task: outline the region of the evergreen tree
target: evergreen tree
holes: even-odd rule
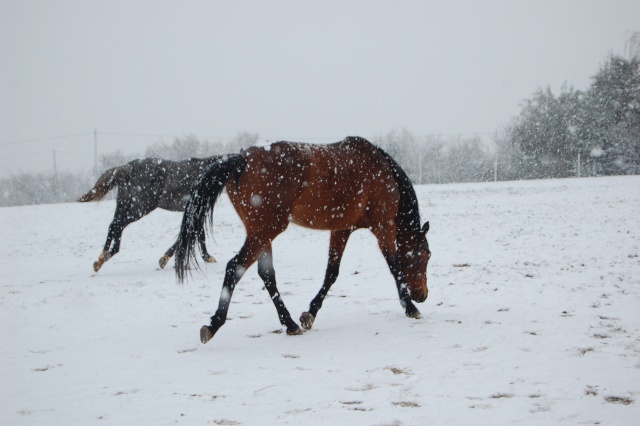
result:
[[[640,66],[638,58],[627,60],[618,56],[611,55],[596,74],[584,100],[584,106],[580,122],[579,133],[587,153],[591,155],[593,172],[601,174],[627,174],[640,172]]]
[[[572,175],[580,145],[577,129],[582,93],[564,85],[559,96],[556,98],[549,87],[536,91],[532,99],[526,100],[521,112],[512,125],[509,132],[512,143],[517,151],[522,155],[520,166],[524,168],[517,173],[523,178],[539,178],[562,177]]]

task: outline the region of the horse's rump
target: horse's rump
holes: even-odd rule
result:
[[[94,187],[85,194],[78,198],[77,202],[86,202],[102,200],[114,187],[120,185],[129,178],[133,169],[132,163],[127,163],[127,164],[109,169],[102,174],[95,183]]]

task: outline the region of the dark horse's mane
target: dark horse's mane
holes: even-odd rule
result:
[[[390,165],[399,190],[400,195],[398,212],[396,218],[399,225],[398,230],[403,228],[413,233],[420,229],[420,218],[418,200],[412,183],[407,175],[397,162],[385,151],[381,148],[376,146],[377,151],[384,156]]]

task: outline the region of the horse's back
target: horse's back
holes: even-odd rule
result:
[[[157,172],[162,175],[162,182],[158,181],[157,195],[158,197],[158,207],[171,211],[184,211],[185,206],[189,196],[192,187],[209,164],[210,159],[191,158],[186,160],[179,161],[161,160],[155,165]]]
[[[159,182],[158,193],[158,207],[171,211],[184,211],[184,207],[188,198],[189,192],[191,187],[200,174],[199,169],[193,167],[191,160],[178,161],[162,160],[157,166],[158,172],[163,174],[163,181]]]
[[[375,146],[363,138],[351,137],[340,142],[324,145],[284,142],[278,142],[266,147],[253,147],[245,152],[246,165],[239,180],[239,191],[235,192],[233,184],[228,184],[227,188],[236,209],[247,225],[255,221],[259,227],[257,217],[261,220],[270,215],[275,216],[274,220],[293,222],[310,228],[335,230],[368,227],[374,222],[379,222],[381,214],[386,217],[397,212],[397,193],[389,163]],[[380,211],[384,204],[389,213]]]
[[[309,168],[308,183],[294,208],[294,220],[304,226],[323,229],[351,229],[369,227],[392,218],[397,211],[397,191],[389,163],[380,150],[364,138],[348,137],[344,141],[329,145],[324,149],[317,150],[314,154],[314,166]]]

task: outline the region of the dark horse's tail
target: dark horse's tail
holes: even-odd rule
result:
[[[103,199],[114,187],[119,185],[129,177],[133,167],[130,163],[109,169],[103,173],[97,181],[92,189],[80,197],[77,201],[82,202],[98,201]]]
[[[213,219],[213,207],[228,180],[235,174],[237,182],[245,164],[244,154],[236,154],[220,158],[201,175],[197,183],[192,187],[189,200],[186,205],[179,235],[176,243],[175,260],[175,267],[178,280],[184,281],[190,263],[197,260],[195,245],[198,238],[198,232],[203,229],[207,221],[211,226]]]

